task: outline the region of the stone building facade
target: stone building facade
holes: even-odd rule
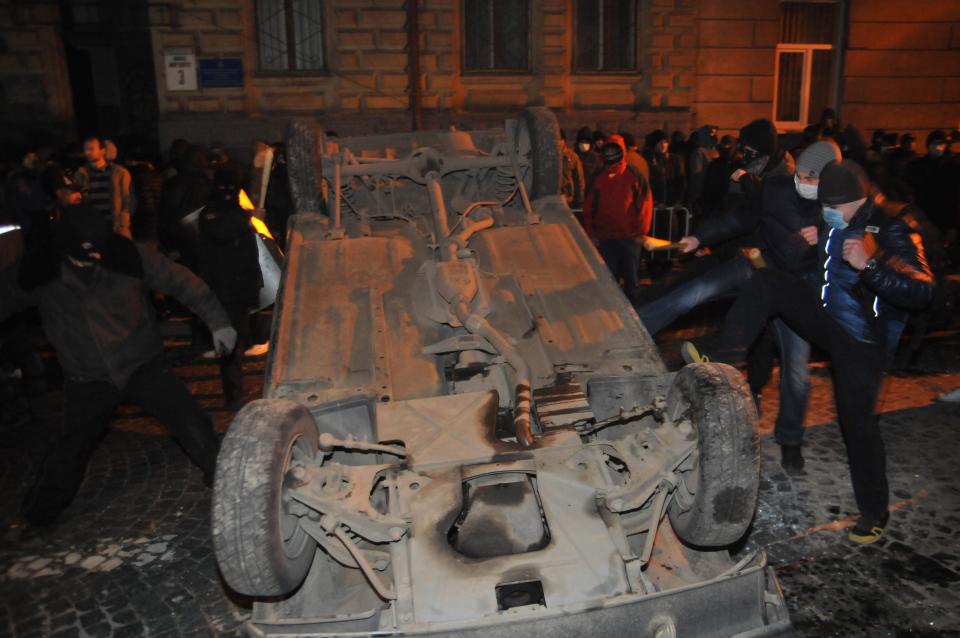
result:
[[[960,0],[851,0],[796,2],[769,0],[418,0],[414,13],[406,0],[124,0],[124,6],[143,4],[141,23],[124,27],[150,48],[155,88],[155,131],[123,131],[150,134],[164,147],[174,137],[245,144],[254,139],[277,140],[290,117],[312,117],[341,135],[408,130],[412,127],[411,64],[419,65],[417,121],[423,126],[484,126],[532,104],[552,107],[567,130],[586,125],[646,132],[658,127],[685,130],[710,122],[729,133],[754,117],[773,117],[783,132],[798,130],[828,105],[866,132],[878,127],[923,136],[933,128],[955,129],[960,123]],[[76,47],[76,18],[67,30],[65,13],[93,7],[101,17],[112,15],[119,0],[0,1],[0,117],[9,122],[36,124],[49,122],[66,129],[77,116],[76,63],[67,58]],[[181,70],[197,75],[178,87],[169,76],[181,54]],[[116,118],[96,123],[108,133]],[[411,57],[410,43],[415,31],[418,51]],[[114,81],[124,87],[126,75]]]

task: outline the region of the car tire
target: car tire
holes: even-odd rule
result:
[[[306,408],[291,400],[262,399],[247,404],[236,416],[222,443],[216,469],[211,513],[213,545],[222,576],[230,588],[243,595],[254,597],[282,596],[296,589],[304,580],[316,554],[316,541],[300,527],[297,517],[285,512],[283,504],[284,478],[292,464],[313,462],[318,449],[318,432],[314,419]]]
[[[303,120],[293,120],[288,124],[285,135],[285,150],[287,166],[289,189],[295,213],[310,212],[318,212],[322,210],[321,193],[321,166],[319,148],[320,128],[312,122]]]
[[[530,141],[530,157],[532,180],[530,186],[530,198],[535,199],[540,197],[559,194],[562,180],[562,158],[560,152],[559,126],[555,116],[547,107],[529,107],[524,110],[522,120]]]
[[[750,393],[742,374],[732,367],[724,364],[703,363],[687,365],[679,372],[667,395],[667,411],[672,420],[685,419],[691,421],[697,440],[695,467],[681,473],[682,479],[669,506],[669,519],[677,535],[688,544],[700,547],[723,547],[733,544],[746,533],[755,513],[759,483],[759,449],[758,416]]]

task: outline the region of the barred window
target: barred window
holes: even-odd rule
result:
[[[264,71],[316,71],[325,69],[323,30],[323,6],[321,0],[256,0],[256,17],[258,40],[259,70]]]
[[[470,71],[504,70],[525,71],[529,69],[528,41],[529,27],[529,0],[464,0],[464,69]]]
[[[578,0],[576,10],[575,70],[579,72],[614,71],[630,71],[636,69],[636,19],[637,13],[636,0]]]

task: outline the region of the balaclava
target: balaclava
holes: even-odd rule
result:
[[[102,259],[107,247],[112,230],[109,223],[100,211],[88,205],[70,206],[61,217],[57,232],[58,245],[62,254],[84,262],[98,262]]]

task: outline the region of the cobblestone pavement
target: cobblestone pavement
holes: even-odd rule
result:
[[[960,405],[935,402],[936,395],[960,385],[960,320],[953,326],[930,335],[917,371],[890,375],[880,408],[895,510],[885,539],[871,547],[857,547],[846,540],[844,530],[851,525],[855,509],[839,431],[835,424],[828,367],[813,362],[813,390],[808,419],[805,474],[791,478],[779,469],[779,452],[770,435],[778,402],[775,380],[763,395],[762,479],[757,517],[741,553],[764,547],[779,574],[798,636],[960,636],[960,497],[953,481],[960,456]],[[250,609],[245,601],[229,597],[219,579],[209,537],[209,496],[197,471],[159,425],[131,406],[118,411],[112,428],[95,455],[77,500],[54,531],[43,535],[25,535],[17,516],[18,504],[34,467],[40,432],[4,433],[0,460],[0,636],[237,636]],[[218,430],[226,430],[233,414],[223,410],[217,368],[212,362],[188,355],[185,324],[167,323],[168,346],[180,374],[214,417]],[[719,310],[710,308],[666,333],[658,342],[670,367],[678,368],[677,343],[693,336],[709,343]],[[251,399],[260,392],[263,359],[247,362]]]

